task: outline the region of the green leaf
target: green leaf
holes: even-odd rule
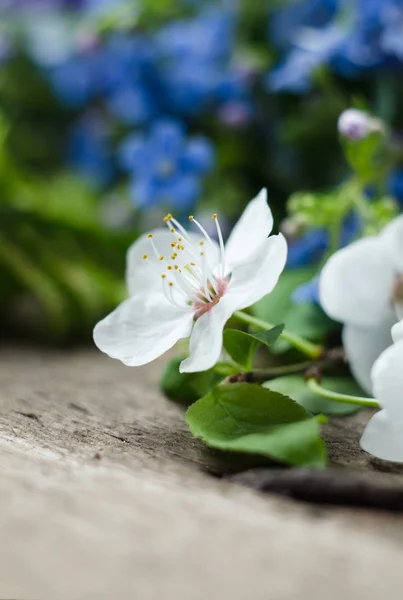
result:
[[[190,406],[194,402],[209,392],[209,390],[217,384],[223,377],[217,374],[213,369],[197,373],[179,373],[179,366],[184,357],[171,359],[165,370],[160,381],[161,391],[170,399],[186,406]]]
[[[298,375],[287,375],[266,382],[262,385],[266,388],[279,393],[287,394],[312,414],[321,414],[339,416],[349,415],[355,413],[361,407],[354,404],[347,404],[332,401],[322,398],[310,390],[302,376]],[[353,380],[348,378],[334,377],[323,377],[323,384],[324,388],[337,392],[349,395],[363,396],[365,394]]]
[[[320,439],[318,422],[305,409],[288,397],[256,385],[239,383],[237,384],[225,384],[215,387],[210,393],[193,404],[186,413],[186,419],[193,435],[205,441],[209,446],[223,450],[263,455],[279,461],[298,466],[308,466],[323,467],[326,463],[324,442]]]
[[[269,330],[254,334],[232,329],[228,329],[224,330],[223,341],[224,348],[234,361],[239,365],[245,368],[247,371],[252,369],[252,362],[253,356],[259,344],[263,344],[269,347],[278,339],[284,329],[284,325],[279,325]]]
[[[310,303],[293,304],[291,297],[293,292],[302,284],[312,279],[317,273],[318,267],[291,268],[282,274],[275,290],[252,307],[252,313],[260,319],[272,322],[282,322],[286,323],[287,330],[297,334],[312,342],[322,342],[328,333],[337,326],[324,314],[320,307]],[[291,345],[282,338],[273,350],[275,354],[280,354],[290,349]]]
[[[252,358],[258,346],[258,342],[252,336],[245,332],[232,329],[225,329],[223,336],[223,344],[226,351],[236,363],[247,370],[251,370],[252,366]]]
[[[280,324],[266,331],[259,332],[254,334],[249,334],[260,343],[269,347],[276,342],[284,330],[284,325]]]

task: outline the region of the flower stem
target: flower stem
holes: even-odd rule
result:
[[[307,356],[314,359],[320,358],[323,352],[323,347],[319,345],[314,344],[291,332],[284,329],[280,337],[286,341],[295,348]],[[269,330],[275,326],[272,324],[254,317],[242,311],[235,311],[234,316],[246,324],[251,325],[263,330]]]
[[[309,378],[307,382],[308,387],[315,393],[323,398],[342,403],[346,403],[359,405],[365,407],[371,407],[380,408],[379,403],[375,399],[371,398],[367,398],[347,395],[331,391],[326,389],[319,384],[315,378]]]
[[[214,371],[218,374],[228,376],[232,375],[236,373],[242,372],[245,370],[244,367],[234,362],[224,361],[218,361],[214,367]]]

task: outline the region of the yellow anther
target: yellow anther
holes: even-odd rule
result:
[[[172,256],[171,254],[171,258],[170,256],[171,260],[176,260],[176,256],[173,254]]]
[[[212,217],[214,220],[217,219],[217,215],[215,212],[212,216]]]
[[[148,255],[146,254],[144,254],[143,257],[144,260],[148,259]]]
[[[199,245],[200,243],[200,246],[204,246],[204,241],[200,241]]]
[[[172,287],[174,285],[173,282],[169,282],[169,286]]]
[[[177,247],[178,249],[183,251],[185,248],[183,245],[178,244]]]
[[[200,252],[200,256],[203,256],[204,254],[204,252]]]
[[[148,237],[149,239],[153,238],[153,234],[149,233],[151,234],[148,234]]]
[[[196,263],[192,262],[189,264],[192,266],[196,266]]]
[[[177,243],[175,241],[170,244],[172,248],[176,247]]]
[[[182,242],[183,240],[182,236],[181,238],[180,236],[178,239],[179,242]]]
[[[194,219],[194,218],[191,214],[189,217],[189,221],[191,221],[191,223]]]
[[[179,255],[175,252],[174,251],[173,256],[177,257]]]
[[[161,261],[165,260],[164,259],[164,256],[160,256],[159,259]]]
[[[161,276],[163,280],[164,279],[166,278],[166,274],[162,274]]]
[[[176,270],[180,269],[179,268],[178,265],[175,265],[174,268]]]
[[[163,219],[163,220],[165,223],[169,222],[172,218],[172,213],[171,215],[170,213],[166,215]]]
[[[171,233],[175,233],[175,229],[173,228],[170,229]]]
[[[170,270],[172,270],[172,266],[170,265],[168,265],[167,269]]]

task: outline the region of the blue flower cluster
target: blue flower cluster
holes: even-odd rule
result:
[[[148,136],[138,133],[133,134],[126,139],[121,148],[121,164],[130,173],[132,180],[132,197],[139,208],[150,207],[160,204],[167,207],[174,206],[180,214],[188,212],[194,205],[200,194],[200,177],[211,169],[214,163],[214,153],[211,143],[203,137],[186,138],[184,128],[181,122],[163,119],[154,122]]]
[[[336,72],[346,77],[358,77],[366,73],[383,68],[394,69],[403,67],[403,2],[399,0],[298,0],[276,11],[270,22],[271,37],[285,58],[268,76],[268,88],[273,91],[287,91],[295,93],[304,93],[311,87],[313,74],[321,65],[327,65]]]
[[[44,67],[54,92],[62,103],[74,111],[89,112],[104,110],[105,118],[113,122],[118,132],[135,129],[123,143],[122,153],[124,166],[130,177],[133,203],[140,207],[172,202],[181,208],[190,207],[200,196],[202,176],[214,167],[214,154],[211,144],[200,138],[186,140],[186,127],[197,127],[197,120],[205,114],[213,114],[228,126],[239,127],[248,124],[252,113],[250,72],[241,65],[233,64],[236,24],[236,16],[233,10],[212,7],[202,10],[196,17],[180,19],[170,22],[151,34],[144,34],[137,31],[116,31],[104,36],[87,35],[76,41],[75,50],[61,60]],[[93,117],[83,115],[71,133],[70,161],[100,185],[107,183],[114,171],[114,165],[107,166],[107,161],[111,159],[105,136],[94,123]],[[135,147],[131,159],[127,160],[129,148]],[[167,155],[167,148],[173,151],[172,157]],[[157,147],[163,137],[162,148]],[[155,160],[149,158],[155,152]]]

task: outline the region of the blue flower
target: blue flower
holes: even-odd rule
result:
[[[250,94],[250,85],[244,72],[231,63],[234,43],[235,21],[232,13],[217,9],[205,11],[193,19],[178,20],[162,28],[155,38],[164,86],[164,95],[167,111],[177,115],[191,116],[196,115],[206,108],[213,108],[229,101],[248,101]]]
[[[131,188],[132,201],[140,208],[158,205],[174,206],[182,212],[189,210],[195,203],[201,194],[201,177],[213,168],[215,160],[214,153],[211,143],[203,137],[186,138],[183,126],[178,122],[171,120],[159,120],[154,123],[148,136],[134,134],[128,137],[122,145],[120,155],[122,167],[130,173],[132,179]]]
[[[287,266],[292,268],[317,263],[322,257],[328,247],[328,234],[326,230],[321,228],[311,230],[298,239],[292,241],[289,245],[287,264]]]
[[[325,0],[307,0],[280,10],[273,18],[273,23],[278,29],[274,38],[277,46],[285,52],[284,60],[273,70],[268,79],[269,88],[274,91],[291,91],[297,93],[304,93],[310,88],[313,73],[320,65],[327,65],[343,76],[353,78],[365,73],[385,67],[401,67],[403,59],[403,3],[399,0],[356,0],[350,3],[339,0],[332,2]]]
[[[107,126],[104,120],[97,114],[90,113],[83,116],[70,131],[68,147],[68,162],[70,166],[82,174],[96,187],[101,188],[109,184],[113,180],[114,174],[114,169],[109,142],[109,134]]]
[[[329,25],[324,30],[306,29],[295,42],[295,46],[291,51],[284,62],[274,69],[269,75],[267,81],[270,90],[277,92],[284,91],[288,91],[296,93],[304,93],[309,90],[312,84],[312,77],[316,69],[330,60],[336,55],[345,39],[345,34],[344,30],[337,26]]]
[[[275,11],[269,23],[269,32],[270,38],[277,47],[287,47],[299,32],[301,27],[309,27],[322,28],[329,24],[338,11],[340,0],[296,0]]]
[[[49,70],[49,75],[52,87],[55,93],[62,103],[68,106],[80,108],[84,106],[89,102],[93,95],[93,91],[91,79],[91,71],[89,62],[82,57],[73,57],[68,60],[56,66]]]
[[[394,196],[401,206],[403,206],[403,168],[396,169],[389,177],[388,186],[389,192]]]
[[[234,29],[234,24],[231,14],[221,10],[209,10],[192,19],[186,19],[174,21],[161,29],[156,37],[156,42],[161,53],[170,59],[195,61],[200,62],[218,62],[228,60],[233,43]]]
[[[292,293],[291,298],[292,302],[295,304],[312,303],[319,304],[319,276],[316,276],[309,281],[304,284],[300,286]]]
[[[106,40],[72,56],[49,70],[50,79],[56,94],[65,104],[75,107],[82,107],[97,99],[103,99],[112,114],[122,122],[129,125],[135,125],[145,123],[159,114],[160,110],[158,99],[161,95],[161,84],[159,83],[154,54],[149,39],[142,36],[119,33],[109,36]]]

